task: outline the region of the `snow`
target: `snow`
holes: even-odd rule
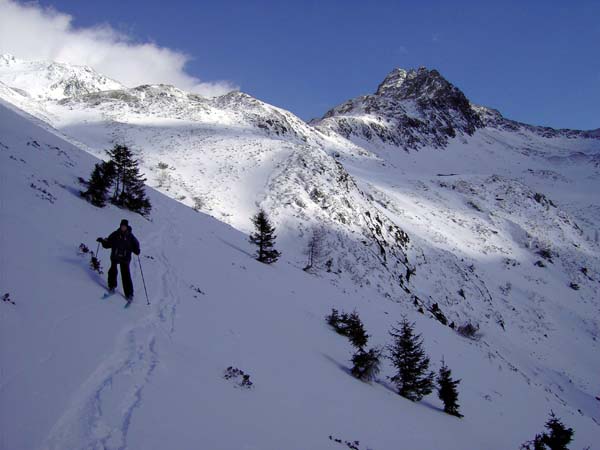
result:
[[[551,408],[575,431],[574,449],[600,442],[597,375],[600,371],[599,246],[592,240],[599,220],[597,139],[545,138],[530,130],[481,129],[468,139],[458,136],[443,150],[429,149],[408,153],[391,146],[355,143],[310,127],[289,113],[237,92],[209,101],[162,84],[43,102],[2,85],[0,111],[2,294],[7,291],[17,304],[0,303],[0,448],[145,448],[285,449],[344,448],[327,437],[360,441],[360,449],[515,448],[541,431]],[[423,336],[435,370],[443,357],[461,383],[459,400],[464,420],[445,415],[435,394],[416,404],[395,395],[386,377],[393,375],[387,361],[377,381],[367,385],[349,376],[350,344],[327,327],[323,319],[331,308],[358,310],[374,345],[386,345],[388,329],[405,314]],[[150,221],[111,206],[98,209],[79,199],[77,176],[87,177],[97,159],[80,149],[99,156],[116,141],[134,146],[151,185],[159,185],[158,161],[169,164],[163,194],[149,188],[153,209]],[[126,311],[119,295],[101,301],[105,280],[88,269],[88,259],[76,253],[81,241],[95,251],[95,238],[116,228],[121,218],[128,218],[142,246],[142,262],[152,305],[146,306],[137,261],[131,262],[137,301]],[[254,262],[247,239],[249,216],[264,205],[276,223],[283,258],[271,267]],[[405,255],[417,271],[406,286],[426,307],[437,302],[450,320],[478,322],[483,335],[479,341],[468,340],[416,310],[409,295],[392,283]],[[326,226],[336,271],[302,272],[307,231],[316,224]],[[395,245],[390,233],[377,238],[386,243],[387,269],[381,263],[368,218],[378,215],[384,225],[399,225],[411,238],[408,246]],[[250,374],[255,387],[243,391],[221,377],[231,364]],[[559,255],[543,269],[533,265],[546,245]],[[204,213],[191,210],[194,195],[205,198]],[[533,200],[536,192],[544,193],[557,207]],[[568,287],[572,280],[582,286],[577,292]],[[107,252],[99,254],[107,271]]]
[[[25,90],[33,97],[43,99],[61,99],[69,96],[114,89],[122,89],[124,85],[98,74],[91,68],[84,66],[76,66],[54,62],[50,63],[42,61],[26,61],[18,59],[11,55],[0,55],[0,78],[9,86]]]

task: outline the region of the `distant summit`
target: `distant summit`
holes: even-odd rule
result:
[[[0,79],[8,86],[25,92],[31,97],[41,99],[52,99],[56,100],[109,90],[124,89],[122,84],[98,73],[89,67],[56,62],[38,61],[26,61],[9,54],[2,54],[0,58]]]
[[[360,145],[367,141],[370,145],[381,146],[396,146],[408,151],[425,147],[444,148],[450,139],[461,135],[470,137],[480,128],[486,127],[516,131],[528,131],[546,137],[555,137],[560,136],[593,138],[598,136],[598,131],[585,132],[574,130],[555,130],[551,128],[533,126],[506,119],[496,110],[472,104],[461,90],[444,78],[436,69],[421,68],[408,70],[397,68],[390,72],[378,87],[375,93],[350,100],[328,111],[321,120],[312,121],[313,125],[336,132]]]
[[[440,75],[439,71],[423,68],[407,70],[398,68],[389,73],[373,94],[350,100],[327,112],[321,121],[312,122],[332,129],[348,138],[352,137],[377,143],[397,146],[406,150],[415,149],[428,145],[439,148],[444,147],[449,139],[459,134],[471,135],[484,125],[480,117],[462,92]]]

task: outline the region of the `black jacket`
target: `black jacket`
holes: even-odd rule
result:
[[[119,229],[110,234],[108,238],[103,240],[102,245],[105,248],[111,248],[111,261],[118,263],[130,262],[132,252],[139,256],[140,252],[140,246],[138,241],[132,233],[132,229],[130,225],[125,233],[124,233]]]

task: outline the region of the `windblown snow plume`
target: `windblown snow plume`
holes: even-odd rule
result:
[[[108,25],[101,25],[85,28],[78,28],[73,25],[71,16],[49,8],[44,8],[36,4],[22,4],[9,0],[0,0],[0,53],[11,53],[18,57],[33,60],[43,60],[88,66],[131,87],[143,84],[163,83],[172,84],[180,88],[209,97],[221,95],[237,88],[227,81],[208,82],[202,81],[186,72],[185,67],[191,57],[179,51],[159,46],[149,42],[137,42],[132,37],[117,31]]]

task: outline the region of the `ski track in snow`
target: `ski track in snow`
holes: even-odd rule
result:
[[[144,388],[151,381],[152,375],[161,360],[157,349],[159,337],[156,333],[157,327],[169,340],[175,330],[175,315],[180,298],[176,287],[179,281],[171,268],[164,249],[179,243],[179,237],[171,232],[173,223],[167,223],[161,231],[148,235],[145,240],[150,244],[148,253],[152,254],[154,250],[160,250],[160,280],[161,285],[156,287],[161,294],[156,305],[150,305],[152,312],[138,320],[136,324],[124,331],[118,339],[112,355],[106,358],[83,385],[71,404],[50,433],[45,449],[54,450],[69,448],[80,448],[88,450],[124,450],[128,448],[128,434],[136,409],[142,405]],[[138,294],[137,308],[123,313],[130,314],[146,306],[142,296]],[[166,330],[161,324],[165,323],[169,326]],[[69,319],[66,317],[56,323],[63,321]],[[160,245],[152,244],[160,241]],[[167,242],[171,238],[172,242]]]

